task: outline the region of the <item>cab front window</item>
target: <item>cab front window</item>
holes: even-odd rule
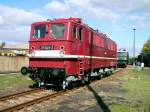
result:
[[[33,35],[32,34],[33,38],[44,38],[45,36],[46,29],[46,25],[36,25],[38,26],[34,26]]]
[[[52,26],[51,24],[50,31],[50,37],[55,38],[59,38],[64,37],[65,27],[65,25],[63,24],[53,24]]]

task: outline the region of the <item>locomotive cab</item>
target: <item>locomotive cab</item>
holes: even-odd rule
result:
[[[74,68],[72,64],[76,64],[74,65],[77,66],[77,65],[73,56],[71,60],[70,59],[72,51],[72,38],[71,36],[73,32],[71,31],[72,25],[71,21],[65,19],[63,20],[57,20],[42,22],[38,22],[34,23],[31,25],[31,29],[29,45],[29,55],[28,53],[29,59],[29,67],[22,67],[21,71],[23,75],[29,74],[30,78],[34,80],[40,87],[41,85],[42,84],[51,85],[51,84],[64,86],[63,85],[65,79],[66,81],[66,75],[71,75],[75,73],[73,72],[77,72],[77,71],[76,67]],[[71,64],[72,59],[73,61]],[[69,69],[73,68],[72,69],[72,70]]]

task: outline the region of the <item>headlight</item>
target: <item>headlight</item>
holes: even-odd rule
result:
[[[32,57],[35,56],[35,52],[33,51],[31,54]]]
[[[63,57],[64,57],[64,51],[62,49],[59,53],[60,56]]]

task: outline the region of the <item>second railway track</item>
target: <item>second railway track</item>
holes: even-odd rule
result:
[[[16,105],[11,105],[13,106],[6,107],[2,109],[0,109],[0,112],[11,112],[19,110],[24,108],[35,104],[38,103],[45,101],[51,98],[53,98],[57,96],[61,96],[60,95],[68,93],[75,90],[79,88],[82,88],[80,87],[76,88],[69,90],[64,91],[66,90],[64,90],[56,92],[54,92],[54,91],[50,93],[46,92],[46,94],[44,95],[40,95],[41,93],[39,95],[39,97],[34,98],[30,97],[28,97],[32,99],[21,103],[16,103]],[[121,69],[119,70],[114,73],[115,75],[110,76],[101,80],[103,82],[111,80],[115,77],[116,77],[121,74],[118,73],[119,72],[123,70]],[[10,98],[2,98],[1,96],[0,101],[0,105],[1,107],[1,102],[5,100],[3,99],[7,100]],[[11,97],[11,95],[8,97],[13,98],[14,96],[17,97],[15,96],[20,96],[19,94],[17,95],[18,94],[14,95],[16,94],[12,95]],[[36,91],[38,92],[38,91],[40,92],[40,89],[35,90],[33,90],[33,93],[36,93]],[[25,94],[29,91],[24,92],[26,93],[22,93]],[[93,81],[96,82],[100,80],[95,80],[97,81]],[[85,88],[87,87],[85,86],[84,86]],[[34,97],[33,94],[32,96]],[[116,74],[117,72],[118,74]]]
[[[41,97],[47,96],[49,94],[56,93],[53,91],[42,89],[32,89],[32,90],[21,92],[5,96],[1,97],[0,98],[0,112],[4,112],[2,111],[6,112],[5,111],[9,112],[12,111],[8,109],[11,107],[14,107],[18,105],[22,104],[26,102],[28,102],[32,100],[37,99]]]
[[[13,98],[27,94],[33,93],[36,92],[41,91],[41,89],[33,89],[31,90],[25,91],[17,93],[12,94],[5,96],[0,97],[0,101],[8,100],[12,98]]]

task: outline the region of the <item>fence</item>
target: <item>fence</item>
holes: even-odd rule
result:
[[[29,63],[28,58],[29,57],[21,56],[0,56],[0,73],[4,73],[15,72],[19,72],[22,66],[28,66],[28,61]]]

